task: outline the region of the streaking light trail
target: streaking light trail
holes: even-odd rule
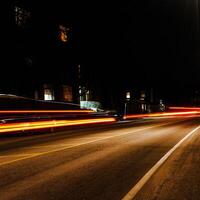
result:
[[[17,114],[21,113],[19,114],[32,113],[91,113],[95,111],[92,110],[0,110],[0,114]]]
[[[189,111],[187,112],[170,112],[160,113],[144,114],[139,114],[127,115],[122,118],[125,119],[130,119],[144,117],[155,117],[170,116],[179,116],[192,115],[199,114],[200,112],[200,111]]]
[[[0,125],[0,133],[15,132],[19,131],[32,130],[43,129],[47,128],[62,127],[80,125],[88,124],[103,123],[113,122],[117,121],[113,118],[98,118],[94,119],[90,119],[74,120],[54,120],[48,121],[32,122],[14,123],[4,124]]]
[[[200,111],[200,107],[169,107],[169,109],[174,110],[193,110]]]

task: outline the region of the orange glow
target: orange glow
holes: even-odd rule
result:
[[[57,120],[45,121],[29,122],[4,124],[0,125],[0,133],[12,132],[30,130],[43,129],[47,128],[62,127],[80,125],[88,124],[103,123],[113,122],[117,121],[113,118],[98,118],[94,119],[90,119],[74,120]]]
[[[59,26],[60,32],[59,36],[61,41],[66,43],[68,40],[68,36],[69,28],[64,27],[66,26],[61,25]]]
[[[60,37],[61,41],[66,42],[67,42],[67,34],[65,32],[61,32],[60,35]]]
[[[15,114],[22,113],[22,114],[29,113],[91,113],[95,111],[92,110],[0,110],[0,114],[10,114],[17,113]]]
[[[190,111],[186,112],[170,112],[166,113],[168,112],[163,113],[159,113],[145,114],[141,114],[127,115],[122,118],[126,119],[129,119],[143,117],[155,117],[170,116],[180,116],[189,115],[193,114],[191,115],[199,114],[200,112],[196,111]]]

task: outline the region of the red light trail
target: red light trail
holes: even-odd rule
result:
[[[187,111],[181,112],[170,112],[160,113],[144,114],[139,114],[127,115],[122,118],[126,119],[130,119],[144,117],[155,117],[170,116],[180,116],[191,115],[195,115],[200,113],[200,111],[196,111],[197,110],[193,111],[189,111],[185,112]]]
[[[200,111],[200,107],[169,107],[170,110],[193,110]]]

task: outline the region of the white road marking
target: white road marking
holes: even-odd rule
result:
[[[145,184],[158,169],[169,157],[182,143],[186,140],[195,132],[200,128],[200,125],[191,131],[183,138],[171,149],[151,168],[136,184],[122,199],[123,200],[133,200],[134,198],[137,194],[142,188]]]

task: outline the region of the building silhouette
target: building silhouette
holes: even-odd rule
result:
[[[3,69],[0,92],[3,93],[9,93],[39,99],[63,101],[74,102],[78,102],[78,67],[80,60],[79,52],[80,50],[80,25],[73,12],[74,10],[72,5],[68,4],[68,7],[64,7],[58,3],[54,4],[50,2],[47,4],[37,1],[29,0],[30,1],[21,0],[16,1],[11,1],[9,8],[9,26],[8,37],[9,39],[6,45],[8,49],[7,55],[9,59],[5,62],[5,66]]]

